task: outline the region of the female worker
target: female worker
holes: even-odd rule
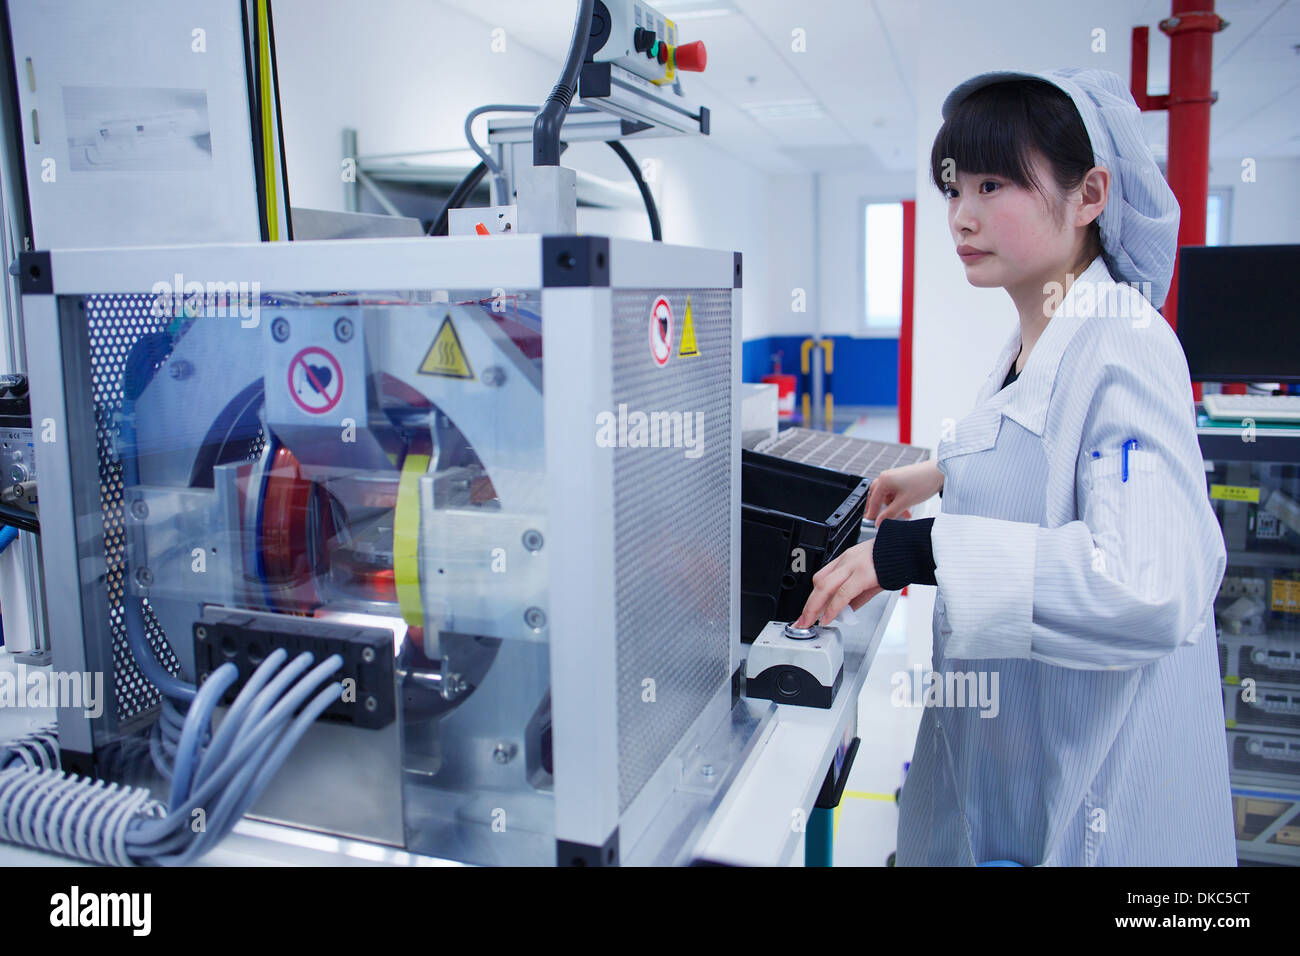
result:
[[[842,608],[912,583],[938,584],[933,624],[935,677],[986,672],[1000,693],[996,711],[951,699],[925,709],[900,804],[898,864],[972,865],[1002,859],[1026,865],[1235,865],[1235,847],[1212,604],[1226,564],[1223,541],[1207,497],[1186,361],[1173,331],[1155,310],[1166,298],[1176,250],[1178,206],[1142,137],[1138,110],[1120,77],[1097,70],[1061,70],[1046,74],[986,73],[959,85],[947,98],[931,159],[933,183],[944,193],[953,241],[972,285],[1006,288],[1020,317],[968,416],[943,431],[935,460],[888,471],[871,484],[867,509],[879,532],[823,567],[797,624],[834,620]],[[931,520],[893,520],[938,491],[943,511]]]

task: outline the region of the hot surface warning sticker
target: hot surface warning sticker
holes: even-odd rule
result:
[[[444,318],[437,334],[418,370],[420,374],[432,375],[463,379],[474,379],[474,375],[464,349],[448,314]]]
[[[336,407],[342,398],[344,385],[342,369],[338,360],[327,350],[315,346],[301,349],[291,360],[288,373],[288,386],[292,399],[299,408],[309,414],[324,414]]]

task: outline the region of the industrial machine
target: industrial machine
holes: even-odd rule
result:
[[[108,704],[98,713],[59,702],[57,730],[0,760],[0,838],[105,863],[186,863],[211,849],[244,815],[472,864],[682,863],[773,716],[773,705],[740,697],[740,254],[576,235],[573,171],[559,165],[560,136],[708,133],[708,111],[685,101],[677,71],[704,68],[703,46],[678,45],[675,25],[644,3],[582,0],[561,81],[532,121],[533,161],[493,139],[511,195],[511,234],[23,252],[17,265],[30,376],[31,442],[17,454],[40,461],[41,543],[54,674],[103,674]],[[564,121],[575,94],[616,124]],[[65,777],[49,768],[55,743]]]
[[[365,240],[24,254],[22,261],[27,342],[42,364],[33,377],[33,408],[52,440],[41,446],[42,542],[48,580],[58,582],[48,607],[56,671],[111,673],[111,704],[98,719],[71,708],[58,712],[63,767],[139,786],[155,771],[142,757],[151,724],[176,722],[148,667],[196,683],[228,661],[239,671],[215,709],[215,729],[250,676],[277,649],[339,655],[345,693],[312,725],[251,812],[263,817],[448,858],[485,863],[672,861],[690,848],[680,827],[719,795],[761,722],[760,705],[737,700],[740,452],[737,396],[741,270],[739,254],[597,238],[522,236],[510,238]],[[710,775],[693,774],[691,763],[707,753]]]

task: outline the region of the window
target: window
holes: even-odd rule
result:
[[[901,202],[866,203],[864,220],[865,240],[865,285],[864,289],[865,325],[868,330],[884,332],[897,331],[901,322],[902,297],[903,209]]]
[[[1228,227],[1231,214],[1231,189],[1225,188],[1209,190],[1207,201],[1207,211],[1205,237],[1205,246],[1229,245]]]

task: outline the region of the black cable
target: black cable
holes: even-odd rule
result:
[[[21,531],[27,531],[34,534],[40,534],[38,519],[32,514],[13,510],[6,506],[0,505],[0,526],[9,525]]]
[[[245,42],[245,62],[248,91],[250,126],[260,231],[263,242],[270,239],[262,145],[262,135],[256,90],[261,89],[258,85],[260,72],[257,66],[257,45],[256,41],[257,17],[254,9],[250,19],[250,8],[248,3],[241,3],[241,20]]]
[[[558,166],[561,152],[560,145],[561,129],[570,104],[576,92],[579,75],[585,55],[595,8],[595,0],[580,0],[568,54],[559,81],[550,93],[535,120],[533,130],[533,166]]]
[[[286,227],[286,236],[289,241],[293,240],[292,208],[290,199],[287,169],[287,158],[284,147],[284,138],[278,76],[278,67],[271,0],[267,1],[267,11],[268,44],[270,49],[271,73],[280,159],[280,169],[282,181],[282,192],[285,211]]]
[[[620,141],[606,141],[608,146],[618,155],[633,177],[640,191],[650,223],[653,241],[662,241],[661,225],[656,204],[650,191],[644,180],[639,167],[631,155]]]
[[[462,180],[453,190],[435,218],[427,234],[429,236],[444,236],[449,234],[449,211],[454,208],[460,208],[481,182],[488,171],[488,166],[480,161]]]
[[[454,189],[426,234],[428,236],[442,236],[449,235],[449,214],[452,209],[460,208],[479,185],[488,172],[486,164],[480,162]],[[563,154],[569,147],[568,142],[560,142],[560,153]]]

